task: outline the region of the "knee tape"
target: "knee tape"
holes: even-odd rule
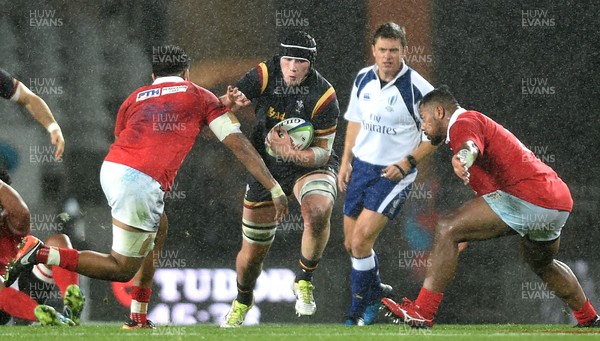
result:
[[[243,238],[248,242],[254,244],[267,245],[271,244],[274,239],[276,232],[276,227],[275,223],[268,223],[262,224],[251,222],[243,218],[242,225],[242,230]]]
[[[307,194],[319,194],[329,198],[334,202],[337,196],[337,190],[336,186],[326,179],[315,179],[304,184],[304,185],[300,191],[300,203],[303,199]]]
[[[153,249],[156,232],[141,231],[139,232],[128,231],[114,225],[113,226],[113,237],[112,250],[126,257],[144,257]]]

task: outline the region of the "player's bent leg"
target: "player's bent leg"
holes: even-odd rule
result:
[[[251,285],[253,287],[262,270],[262,265],[265,258],[275,237],[277,226],[274,220],[275,212],[273,205],[259,208],[250,208],[244,207],[242,223],[242,247],[237,256],[236,261],[236,266],[238,277],[238,283],[246,286]]]
[[[545,282],[546,282],[551,290],[572,309],[580,327],[585,326],[600,326],[597,314],[587,298],[576,276],[568,266],[554,258],[558,252],[560,243],[560,237],[551,241],[533,241],[526,236],[521,238],[521,251],[525,261],[536,274]]]
[[[301,211],[304,222],[304,226],[302,244],[302,254],[308,259],[320,259],[328,241],[330,232],[330,219],[334,203],[337,196],[337,189],[334,176],[330,173],[325,173],[313,172],[299,179],[294,186],[294,192],[301,206]]]
[[[491,208],[487,202],[481,196],[469,201],[446,218],[441,220],[437,224],[431,252],[428,259],[429,264],[423,286],[417,298],[414,302],[405,298],[404,303],[400,304],[388,299],[382,300],[386,310],[392,315],[394,319],[416,328],[432,326],[434,317],[442,300],[445,289],[454,277],[458,260],[459,248],[459,243],[467,241],[485,240],[509,234],[513,232]]]
[[[133,279],[131,295],[132,297],[129,320],[125,322],[122,328],[127,329],[154,328],[154,323],[147,319],[148,306],[152,292],[153,278],[155,271],[155,267],[159,262],[161,253],[168,231],[168,220],[166,215],[163,211],[160,222],[158,231],[155,240],[155,244],[153,250],[145,258],[141,267],[135,275]]]
[[[316,171],[308,174],[297,180],[294,186],[294,192],[301,205],[301,212],[304,222],[300,256],[298,261],[299,267],[292,288],[296,298],[295,310],[298,316],[315,314],[316,304],[314,298],[314,286],[312,282],[312,274],[317,267],[330,236],[330,219],[334,203],[337,196],[336,178],[331,172]]]
[[[315,193],[304,197],[301,208],[301,212],[304,222],[301,249],[303,256],[308,259],[320,259],[328,242],[330,233],[330,220],[333,204],[329,198]]]
[[[231,307],[220,326],[222,328],[234,328],[239,327],[243,324],[246,314],[250,310],[254,303],[253,291],[257,280],[261,273],[264,260],[273,241],[275,236],[277,226],[274,220],[275,214],[275,208],[267,202],[263,203],[245,204],[243,212],[242,231],[242,246],[236,257],[237,287],[238,293],[236,298],[232,303]]]
[[[390,295],[392,288],[388,285],[382,284],[379,272],[379,268],[377,256],[373,249],[376,239],[385,226],[389,219],[386,215],[364,208],[354,222],[350,244],[352,265],[351,274],[351,285],[352,295],[351,304],[346,314],[345,325],[365,325],[372,324],[377,316],[379,311],[381,298]]]
[[[113,219],[113,240],[112,249],[110,254],[103,254],[92,251],[80,251],[76,271],[81,274],[94,278],[119,282],[126,282],[132,279],[141,266],[147,254],[153,249],[155,239],[157,232],[147,231],[128,226]]]
[[[11,287],[5,287],[0,276],[0,310],[8,315],[8,318],[12,317],[15,318],[15,322],[19,322],[19,324],[29,324],[38,320],[37,319],[33,312],[39,304],[28,295]]]
[[[59,289],[62,295],[64,307],[63,315],[71,320],[77,325],[79,325],[81,316],[85,303],[85,296],[79,286],[79,278],[77,273],[55,266],[49,267],[42,264],[38,264],[33,268],[33,272],[37,278],[43,280],[49,277],[52,281]],[[60,248],[73,248],[70,239],[66,234],[53,234],[45,240],[45,245]]]
[[[110,254],[104,254],[92,251],[78,251],[74,249],[64,248],[47,247],[38,239],[30,235],[23,238],[23,242],[19,244],[19,250],[14,260],[9,263],[5,277],[8,286],[12,284],[23,271],[30,270],[34,264],[42,263],[49,265],[55,265],[94,278],[112,281],[125,282],[129,281],[140,267],[144,257],[152,249],[156,232],[143,231],[129,226],[121,226],[113,225],[113,249]]]
[[[436,227],[432,248],[428,260],[429,264],[423,286],[428,290],[438,293],[442,293],[455,276],[459,247],[459,243],[467,241],[485,240],[509,234],[513,232],[489,206],[483,198],[479,197],[469,201],[446,218],[440,220]]]

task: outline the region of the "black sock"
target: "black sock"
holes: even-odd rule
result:
[[[249,306],[252,304],[253,300],[253,292],[254,284],[247,286],[242,286],[241,284],[237,283],[237,287],[238,293],[236,299],[238,302],[243,304]]]
[[[296,273],[295,283],[301,280],[310,281],[312,280],[313,271],[317,268],[320,259],[314,260],[309,260],[305,258],[302,254],[298,260],[299,265],[299,269]]]

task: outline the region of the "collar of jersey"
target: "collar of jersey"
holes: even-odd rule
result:
[[[178,76],[166,76],[164,77],[160,77],[156,78],[154,82],[152,83],[153,85],[158,84],[170,82],[184,82],[184,79]]]
[[[408,71],[408,67],[406,63],[403,60],[403,65],[401,69],[395,77],[394,79],[386,83],[386,87],[389,84],[394,84],[397,79]],[[378,80],[380,80],[378,73],[378,67],[376,63],[373,67],[373,70]]]
[[[450,141],[450,134],[449,132],[451,127],[456,121],[459,115],[467,111],[467,110],[461,107],[460,107],[452,114],[447,130],[447,137],[445,142],[447,145]]]

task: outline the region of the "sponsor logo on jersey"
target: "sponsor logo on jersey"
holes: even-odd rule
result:
[[[370,94],[368,93],[364,93],[363,98],[365,101],[369,101],[371,98],[370,99]]]
[[[157,97],[161,95],[161,89],[159,88],[157,89],[152,89],[140,92],[136,97],[136,102],[142,101],[148,99],[148,98]]]
[[[162,89],[162,95],[172,94],[175,93],[182,92],[186,92],[188,87],[189,86],[173,86],[169,87],[166,87]]]
[[[273,107],[270,106],[267,112],[267,116],[270,118],[275,119],[281,121],[285,119],[286,112],[280,112],[276,111]]]

